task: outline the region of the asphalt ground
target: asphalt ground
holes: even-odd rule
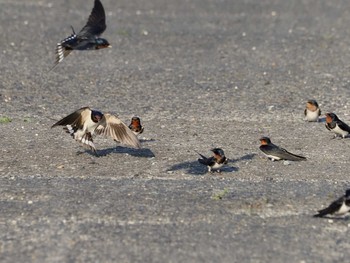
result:
[[[103,35],[114,48],[88,52],[73,52],[51,72],[47,72],[54,62],[55,44],[71,34],[71,24],[77,31],[83,27],[92,8],[94,1],[18,1],[0,0],[0,107],[1,156],[0,160],[0,262],[347,262],[350,255],[349,218],[335,219],[316,219],[311,216],[349,189],[349,167],[350,139],[330,139],[334,136],[324,126],[324,122],[306,124],[302,117],[307,99],[317,99],[323,113],[332,111],[349,124],[350,89],[350,3],[346,1],[256,1],[240,0],[120,1],[102,0],[106,11],[107,29]],[[115,144],[112,140],[97,137],[95,141],[100,158],[84,149],[60,128],[50,128],[56,121],[84,105],[117,115],[127,124],[133,115],[139,115],[145,128],[141,135],[142,149],[138,150]],[[260,136],[269,136],[274,143],[309,159],[305,162],[270,162],[258,149]],[[208,156],[212,147],[222,147],[230,161],[220,174],[209,174],[197,161],[196,150]]]

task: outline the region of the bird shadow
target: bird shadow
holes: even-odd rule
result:
[[[183,162],[176,164],[172,165],[171,167],[166,170],[168,171],[172,171],[185,170],[188,174],[197,175],[203,175],[209,173],[207,167],[207,166],[201,164],[197,161],[186,161],[188,162]],[[224,166],[220,169],[221,173],[226,173],[231,172],[238,171],[238,167],[226,166],[228,165]],[[218,172],[214,171],[213,174],[219,174]]]
[[[342,216],[327,215],[322,217],[318,217],[314,215],[313,217],[316,218],[326,219],[330,219],[332,220],[341,222],[342,221],[349,221],[350,219],[350,215]]]
[[[327,122],[326,121],[326,117],[322,117],[320,118],[319,118],[318,122],[321,123]]]
[[[146,148],[137,149],[119,146],[116,147],[111,147],[106,149],[98,150],[97,150],[95,154],[94,152],[90,150],[86,150],[85,152],[91,155],[92,155],[99,157],[103,157],[112,154],[128,154],[135,157],[151,158],[156,156],[154,154],[150,149]],[[82,153],[77,153],[80,154]]]
[[[194,175],[203,175],[207,173],[209,173],[207,167],[207,166],[201,164],[197,161],[186,161],[188,162],[183,162],[176,164],[175,164],[168,169],[167,170],[167,171],[171,171],[184,170],[188,173]],[[237,162],[242,161],[252,160],[257,154],[253,153],[251,154],[247,154],[235,159],[228,159],[228,164]],[[234,172],[238,171],[240,169],[237,167],[228,165],[224,165],[220,170],[221,173],[225,173]],[[213,173],[217,174],[216,170]]]
[[[137,157],[151,158],[155,157],[155,154],[148,148],[143,148],[139,149],[129,148],[120,146],[116,146],[118,147],[114,148],[115,152],[118,153],[126,153],[132,156]]]

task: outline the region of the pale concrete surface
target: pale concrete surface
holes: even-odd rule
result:
[[[334,140],[322,123],[305,123],[302,116],[306,100],[313,98],[319,102],[323,113],[332,111],[349,124],[350,3],[346,1],[227,1],[196,0],[164,1],[121,1],[102,0],[107,14],[107,29],[104,35],[114,48],[93,52],[73,52],[52,73],[46,73],[54,61],[55,44],[71,33],[70,24],[78,31],[85,23],[94,1],[16,1],[0,0],[0,73],[0,115],[10,117],[13,122],[0,124],[1,140],[0,179],[0,262],[346,262],[350,256],[349,219],[332,221],[312,218],[313,214],[349,189],[349,167],[350,139]],[[52,123],[82,106],[90,106],[103,111],[116,113],[127,123],[133,115],[140,115],[145,126],[143,150],[135,150],[116,145],[110,139],[96,138],[96,144],[102,157],[98,158],[85,151],[59,128],[51,129]],[[273,142],[297,154],[304,154],[309,161],[289,164],[267,161],[259,150],[259,138],[264,135],[269,136]],[[208,155],[211,147],[221,147],[232,161],[220,175],[205,174],[205,167],[198,165],[195,150]]]

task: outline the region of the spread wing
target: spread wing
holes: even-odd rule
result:
[[[124,144],[137,148],[141,148],[140,142],[136,136],[120,119],[113,115],[106,113],[108,114],[104,114],[104,116],[100,122],[100,125],[96,128],[95,133],[99,135],[102,135],[110,137],[117,141],[122,142],[120,143]]]
[[[51,128],[61,125],[65,126],[66,125],[71,125],[73,128],[82,129],[84,124],[85,120],[91,116],[91,109],[88,107],[84,107],[72,113],[55,123]]]
[[[69,55],[72,51],[72,50],[64,48],[62,44],[63,42],[62,40],[62,42],[57,44],[55,52],[56,56],[56,59],[54,64],[49,70],[49,72],[53,70],[59,63],[63,61],[63,59]]]
[[[88,19],[87,23],[78,34],[77,36],[80,38],[89,38],[101,35],[105,30],[106,28],[105,16],[105,12],[102,4],[99,0],[95,0],[93,9]]]

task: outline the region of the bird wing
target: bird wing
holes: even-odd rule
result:
[[[83,107],[65,117],[54,124],[51,128],[61,125],[70,125],[79,129],[82,129],[85,121],[86,121],[87,118],[90,118],[92,110],[88,107]]]
[[[116,140],[124,144],[137,148],[141,148],[140,142],[136,136],[120,119],[115,116],[111,114],[106,113],[103,117],[100,122],[100,125],[96,128],[95,132],[96,134],[111,137],[115,140]]]
[[[294,161],[306,160],[306,157],[294,154],[284,149],[282,149],[283,151],[281,152],[282,158],[282,159]]]
[[[105,16],[105,12],[102,4],[99,0],[95,0],[93,9],[88,19],[87,23],[78,34],[78,38],[89,38],[101,35],[105,30],[106,28]]]
[[[345,203],[347,206],[350,206],[350,198],[348,198],[350,197],[346,198]]]
[[[337,200],[333,202],[326,208],[318,211],[318,214],[314,215],[314,217],[322,217],[328,214],[332,214],[339,210],[343,203],[344,199],[344,197],[342,197]]]
[[[207,157],[201,154],[195,150],[194,150],[196,153],[202,157],[202,159],[207,160],[205,159],[209,159]]]
[[[63,47],[62,43],[64,43],[63,40],[62,42],[57,44],[56,49],[56,64],[60,63],[60,62],[72,52],[73,51],[69,49],[65,49],[65,47]]]
[[[201,156],[202,157],[198,159],[198,163],[199,161],[202,164],[207,165],[211,166],[209,165],[214,165],[215,161],[214,157],[210,157],[208,158],[205,156],[196,151],[195,151],[197,154]]]
[[[56,59],[54,64],[49,70],[49,72],[53,70],[60,62],[72,52],[72,50],[68,50],[63,48],[61,44],[62,43],[58,43],[56,49],[55,54],[56,52]]]
[[[198,161],[202,164],[209,166],[211,166],[215,164],[215,158],[213,157],[209,157],[211,158],[201,159],[199,157]]]
[[[302,156],[297,155],[289,152],[285,149],[271,143],[272,144],[266,145],[264,145],[260,146],[260,148],[265,154],[278,157],[281,159],[285,160],[298,161],[302,160],[306,160],[306,158]]]
[[[306,117],[307,113],[307,109],[304,110],[304,114]]]
[[[346,131],[350,133],[350,128],[347,124],[340,120],[336,121],[336,122],[339,128]]]

